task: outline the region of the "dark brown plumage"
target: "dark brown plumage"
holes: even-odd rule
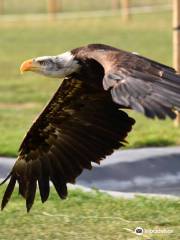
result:
[[[174,69],[140,56],[107,46],[98,44],[92,44],[85,47],[72,50],[71,52],[81,68],[66,77],[52,99],[29,130],[20,147],[18,158],[9,176],[10,181],[3,197],[1,208],[3,209],[9,200],[14,189],[16,181],[19,183],[19,192],[26,200],[26,205],[28,212],[33,204],[35,196],[37,181],[39,187],[42,203],[48,199],[50,189],[49,184],[51,180],[60,198],[64,199],[67,195],[67,183],[74,183],[77,176],[81,173],[84,168],[91,169],[91,162],[99,163],[103,158],[122,146],[128,133],[132,128],[135,121],[118,108],[131,108],[143,113],[148,117],[152,118],[156,117],[163,119],[167,116],[174,118],[175,116],[173,110],[180,107],[180,101],[179,97],[180,89],[180,77],[176,73]]]

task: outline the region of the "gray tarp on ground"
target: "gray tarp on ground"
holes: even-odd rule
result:
[[[82,175],[78,177],[77,184],[82,185],[88,187],[92,187],[100,189],[107,190],[126,192],[133,192],[156,193],[163,193],[175,195],[180,195],[180,147],[169,147],[165,148],[146,148],[131,150],[125,150],[117,151],[113,154],[105,159],[100,166],[95,165],[93,171],[85,170]],[[4,178],[7,174],[14,163],[14,159],[0,158],[0,178]]]

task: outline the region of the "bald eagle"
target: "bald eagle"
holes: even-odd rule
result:
[[[99,44],[90,44],[56,56],[47,56],[34,58],[26,61],[21,65],[21,72],[32,71],[49,77],[58,78],[65,78],[57,91],[38,118],[34,123],[26,135],[19,149],[19,155],[10,173],[3,182],[10,178],[10,179],[2,200],[1,209],[5,207],[9,200],[17,181],[19,185],[19,194],[25,198],[27,211],[30,210],[34,202],[38,182],[42,202],[45,202],[48,198],[50,190],[49,182],[51,181],[61,199],[67,198],[67,183],[74,183],[76,178],[83,170],[92,168],[91,162],[100,163],[100,161],[117,149],[124,145],[126,136],[131,130],[135,120],[129,117],[125,112],[119,109],[133,109],[141,113],[150,118],[154,118],[165,119],[166,117],[175,118],[174,110],[180,108],[180,77],[173,68],[167,66],[136,54],[124,51],[110,46]]]

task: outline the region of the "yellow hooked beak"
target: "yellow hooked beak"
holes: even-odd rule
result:
[[[21,64],[20,69],[21,74],[22,74],[26,71],[34,71],[40,68],[39,64],[38,63],[33,61],[33,59],[30,59],[25,61]]]

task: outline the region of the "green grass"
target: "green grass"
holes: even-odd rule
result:
[[[19,66],[24,60],[35,56],[57,54],[88,43],[99,42],[109,44],[124,49],[137,52],[171,66],[172,51],[171,46],[171,15],[167,13],[159,13],[157,14],[137,15],[133,16],[133,21],[124,23],[117,17],[97,19],[75,20],[61,20],[57,22],[17,22],[13,24],[0,24],[0,122],[0,155],[10,155],[15,156],[23,136],[40,110],[59,85],[59,81],[41,77],[31,73],[21,76],[19,72]],[[84,193],[77,190],[70,191],[69,198],[64,201],[59,201],[57,194],[53,190],[48,202],[42,205],[38,196],[30,215],[25,212],[24,202],[19,197],[16,192],[6,209],[0,213],[0,239],[4,240],[8,239],[19,240],[24,239],[29,240],[33,239],[42,240],[50,239],[57,240],[69,240],[73,239],[84,240],[103,240],[158,239],[167,240],[180,239],[180,200],[138,197],[130,200],[124,199],[115,199],[100,193]],[[172,121],[168,120],[163,122],[148,120],[136,113],[128,113],[137,119],[137,123],[129,137],[130,147],[169,145],[176,145],[180,144],[179,136],[180,130],[173,127]],[[154,234],[138,237],[132,232],[138,225],[146,229],[168,229],[173,230],[173,234]],[[0,200],[4,190],[3,186],[0,190]]]
[[[52,22],[45,21],[43,22],[27,22],[5,23],[0,24],[0,85],[0,155],[11,155],[13,156],[17,154],[17,150],[22,138],[34,119],[53,93],[59,84],[59,80],[45,78],[32,73],[28,73],[22,76],[19,72],[19,65],[26,59],[37,56],[58,54],[76,47],[90,43],[103,43],[112,45],[126,50],[139,52],[141,54],[159,61],[166,64],[171,65],[172,54],[171,41],[171,17],[170,13],[156,13],[150,14],[133,15],[133,21],[125,23],[118,17],[95,19],[83,19],[63,20]],[[173,122],[169,120],[163,122],[158,120],[154,121],[146,119],[140,115],[132,112],[130,113],[137,121],[134,130],[128,137],[129,147],[153,146],[166,145],[176,145],[180,144],[179,136],[180,130],[173,127]]]
[[[71,190],[68,199],[63,201],[59,200],[55,191],[52,191],[50,198],[45,204],[42,205],[38,196],[32,209],[29,214],[26,213],[23,200],[15,193],[9,204],[0,215],[0,239],[5,240],[13,239],[14,240],[20,240],[24,239],[29,240],[33,239],[40,240],[47,240],[51,239],[56,240],[69,240],[73,239],[84,240],[113,240],[148,239],[169,240],[180,239],[180,200],[141,197],[139,196],[133,199],[113,198],[107,195],[98,192],[90,193],[85,193],[78,190]],[[153,230],[157,229],[162,230],[170,230],[174,232],[170,234],[146,234],[141,237],[137,237],[133,232],[136,227],[139,226],[147,230]],[[2,195],[3,189],[0,190],[0,195]]]

